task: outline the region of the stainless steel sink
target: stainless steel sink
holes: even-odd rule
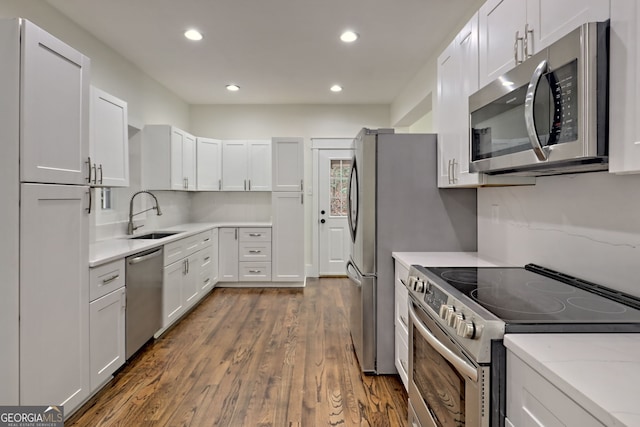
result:
[[[179,232],[152,232],[154,233],[149,233],[131,237],[131,239],[150,240],[155,240],[160,239],[171,236],[177,234],[181,233]]]

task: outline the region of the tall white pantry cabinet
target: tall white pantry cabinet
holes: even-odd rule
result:
[[[90,196],[87,182],[88,170],[89,59],[28,21],[16,19],[1,19],[0,24],[0,136],[3,154],[0,158],[0,235],[0,276],[0,374],[0,405],[64,405],[66,414],[71,412],[89,396],[88,221]]]

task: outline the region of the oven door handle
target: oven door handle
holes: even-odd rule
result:
[[[455,354],[443,344],[439,342],[437,338],[424,326],[415,313],[415,311],[411,303],[409,305],[409,314],[413,324],[427,342],[443,357],[464,375],[470,378],[472,381],[477,382],[478,378],[477,369],[470,365]]]

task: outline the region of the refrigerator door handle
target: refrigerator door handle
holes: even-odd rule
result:
[[[356,266],[349,260],[346,265],[346,271],[349,278],[351,280],[359,287],[362,287],[362,277],[359,273]]]

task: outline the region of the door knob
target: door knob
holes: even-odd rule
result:
[[[325,210],[321,210],[321,214],[324,215],[325,214]]]
[[[323,225],[326,221],[325,219],[321,219],[320,221]]]

